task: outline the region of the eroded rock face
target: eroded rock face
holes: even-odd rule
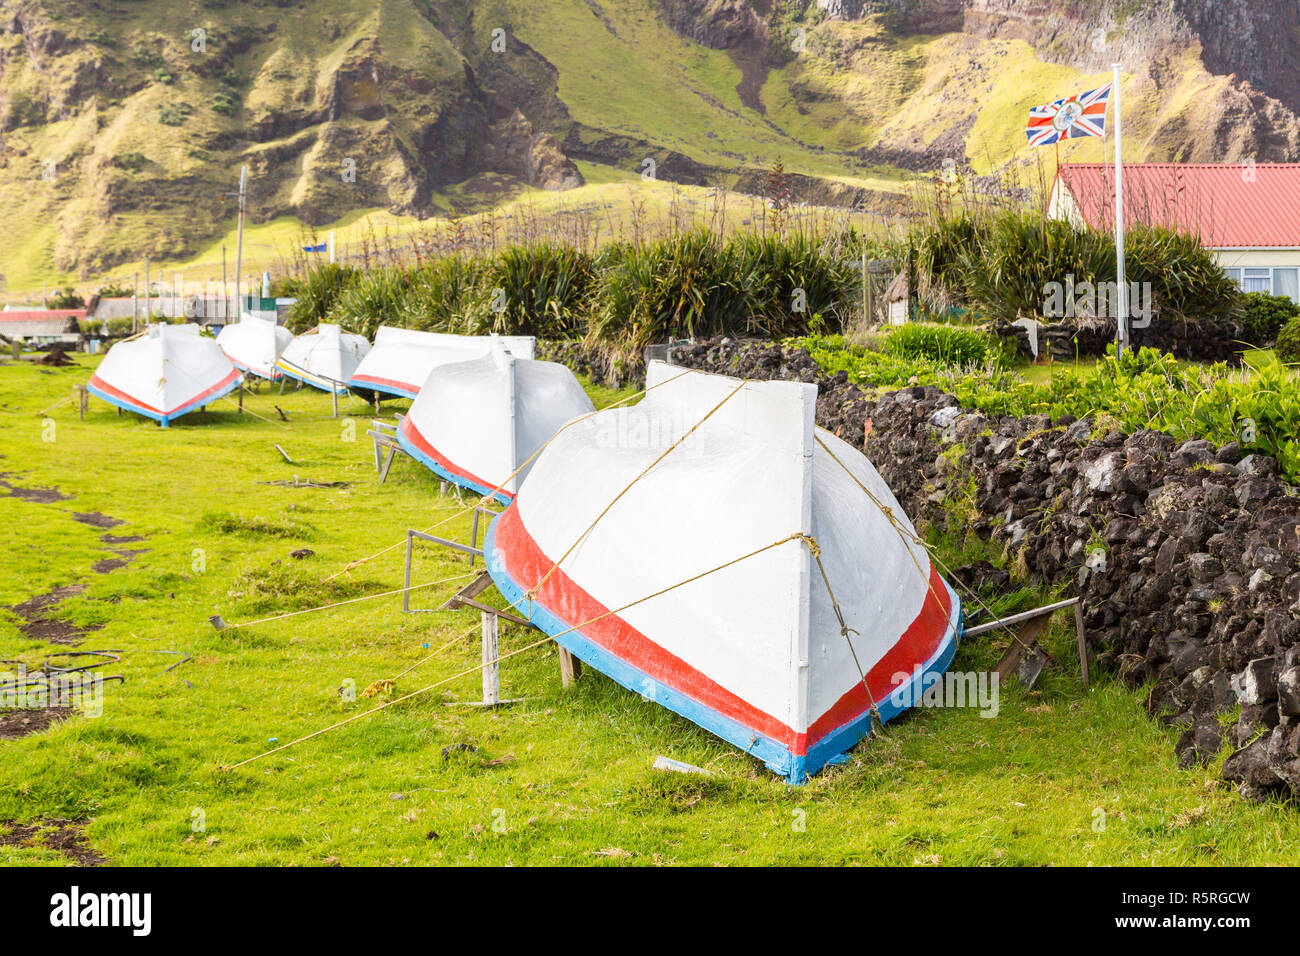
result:
[[[994,416],[962,408],[954,397],[934,387],[910,387],[870,399],[841,373],[826,377],[807,351],[768,343],[720,339],[673,347],[671,360],[680,365],[749,378],[809,381],[818,383],[817,423],[865,451],[913,520],[943,523],[951,497],[973,494],[971,529],[1006,548],[1006,556],[1034,581],[1067,584],[1082,600],[1088,637],[1099,664],[1135,686],[1153,683],[1147,707],[1154,718],[1184,730],[1175,747],[1183,764],[1212,761],[1226,744],[1235,750],[1222,769],[1248,799],[1286,790],[1300,796],[1300,494],[1278,479],[1275,459],[1200,440],[1179,441],[1159,431],[1097,433],[1088,419]],[[1219,719],[1238,706],[1240,718],[1224,733]]]

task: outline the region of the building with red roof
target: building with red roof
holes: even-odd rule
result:
[[[77,344],[81,337],[81,322],[86,316],[86,310],[65,309],[0,310],[0,337],[8,341],[19,341],[30,344]]]
[[[1141,224],[1165,226],[1197,235],[1205,247],[1214,251],[1221,266],[1246,291],[1261,291],[1287,296],[1300,303],[1300,163],[1137,163],[1124,165],[1124,219],[1126,228]],[[1059,166],[1048,200],[1048,215],[1103,229],[1114,228],[1114,166],[1106,163],[1064,163]]]

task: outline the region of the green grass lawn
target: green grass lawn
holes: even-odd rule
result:
[[[217,632],[207,621],[215,613],[234,624],[401,587],[400,548],[325,582],[353,560],[402,541],[405,531],[447,520],[439,532],[468,540],[469,518],[423,467],[401,458],[382,487],[374,479],[365,405],[348,398],[333,420],[327,395],[312,391],[248,396],[247,409],[287,423],[239,415],[228,401],[165,430],[93,400],[83,423],[72,402],[38,415],[88,377],[91,358],[74,368],[51,370],[0,362],[0,471],[13,488],[57,488],[65,498],[49,502],[0,495],[0,605],[12,606],[57,587],[80,584],[86,591],[57,605],[57,617],[92,629],[79,648],[120,650],[99,717],[73,716],[44,731],[0,743],[0,862],[63,865],[69,858],[41,842],[12,839],[14,825],[83,820],[87,844],[111,864],[768,864],[772,863],[959,864],[1235,864],[1297,861],[1300,815],[1289,805],[1248,806],[1209,769],[1179,770],[1172,752],[1177,733],[1145,718],[1141,693],[1102,679],[1084,694],[1063,622],[1045,640],[1059,663],[1032,692],[1004,687],[998,716],[986,720],[975,709],[924,709],[899,720],[803,787],[790,787],[730,746],[588,669],[577,686],[563,691],[553,645],[527,651],[502,663],[503,696],[524,701],[495,711],[457,705],[480,695],[476,673],[232,772],[220,769],[475,666],[479,650],[475,614],[465,611],[402,615],[398,596]],[[18,615],[0,610],[0,658],[36,664],[61,648],[23,635]],[[467,561],[448,552],[419,550],[415,583],[468,574]],[[1003,641],[979,638],[962,646],[955,667],[963,671],[992,667]],[[710,769],[708,778],[654,772],[650,764],[660,753]],[[101,574],[91,570],[112,548],[145,550],[124,567]],[[374,698],[361,695],[371,683],[395,676],[450,641],[451,645]],[[413,606],[437,607],[460,581],[414,593]],[[506,624],[502,653],[532,643],[537,634]],[[124,522],[103,530],[73,518],[93,511]],[[1047,596],[1021,590],[996,606],[1026,606]],[[948,561],[969,558],[945,537],[938,545]],[[295,477],[346,488],[287,487]],[[135,543],[105,543],[104,534],[143,537]]]

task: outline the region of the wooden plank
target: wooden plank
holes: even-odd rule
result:
[[[492,580],[488,572],[484,571],[444,603],[438,610],[450,610],[460,606],[460,601],[463,599],[476,597],[492,585]]]
[[[395,456],[397,449],[389,446],[386,460],[379,475],[378,483],[383,484],[387,478]]]
[[[1046,654],[1041,649],[1036,647],[1038,637],[1050,619],[1050,615],[1040,615],[1024,622],[995,669],[1001,681],[1005,681],[1013,674],[1020,672],[1022,666],[1030,665],[1038,654]],[[1032,685],[1033,680],[1028,680],[1027,684]]]
[[[968,628],[964,632],[964,637],[971,637],[1009,625],[1018,623],[1051,614],[1057,610],[1076,605],[1079,598],[1072,598],[1015,614],[987,623]]]
[[[482,703],[486,706],[494,706],[500,702],[497,626],[497,618],[495,614],[484,611],[481,615],[482,643],[482,678],[483,694]]]
[[[1088,690],[1090,681],[1089,665],[1088,660],[1086,637],[1084,626],[1083,614],[1081,604],[1077,603],[1074,607],[1074,614],[1076,629],[1076,639],[1080,663],[1081,676],[1084,690]]]
[[[497,609],[471,598],[457,599],[458,605],[473,608],[481,612],[494,615],[524,626],[531,626],[529,621],[505,611]]]
[[[582,669],[580,660],[563,647],[558,646],[562,682],[562,686],[566,688],[580,679]]]

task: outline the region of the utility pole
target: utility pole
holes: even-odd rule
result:
[[[247,179],[247,165],[241,167],[238,197],[238,218],[235,272],[236,276],[236,296],[239,310],[242,316],[243,306],[240,285],[242,278],[242,250],[246,201]]]
[[[145,255],[145,313],[146,325],[151,321],[151,305],[150,300],[151,296],[150,285],[150,265],[149,256]]]
[[[133,336],[137,332],[138,322],[138,301],[139,279],[139,273],[137,270],[133,275],[132,310],[132,332]]]
[[[227,263],[226,246],[223,241],[222,248],[222,309],[222,316],[223,320],[228,319],[228,304]]]

